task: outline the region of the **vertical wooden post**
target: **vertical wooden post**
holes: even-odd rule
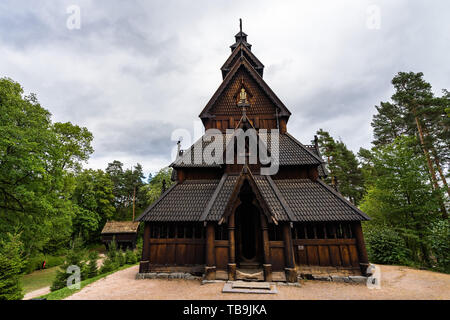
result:
[[[283,134],[287,132],[287,127],[286,120],[285,118],[281,118],[280,120],[279,118],[279,126],[280,134]]]
[[[357,222],[352,224],[353,233],[355,237],[359,260],[361,271],[363,275],[366,275],[367,269],[369,265],[368,255],[366,250],[364,238],[361,225],[361,222]]]
[[[285,261],[286,267],[285,265],[286,278],[287,282],[298,282],[296,269],[295,268],[295,262],[292,239],[291,230],[289,223],[285,223],[282,225],[285,254]]]
[[[235,254],[236,250],[235,243],[235,213],[233,212],[229,217],[228,222],[229,244],[229,253],[228,274],[228,279],[232,281],[236,280],[236,259]]]
[[[215,280],[216,276],[215,255],[215,227],[213,223],[209,222],[208,221],[206,228],[206,259],[205,276],[206,280]]]
[[[145,273],[149,271],[149,266],[150,260],[149,262],[150,254],[150,224],[149,222],[145,222],[144,230],[143,243],[142,256],[140,264],[139,271],[141,273]]]
[[[271,282],[272,280],[272,267],[270,257],[270,247],[268,231],[268,225],[266,217],[262,214],[260,214],[261,225],[263,237],[263,243],[264,263],[263,265],[265,281],[267,282]]]

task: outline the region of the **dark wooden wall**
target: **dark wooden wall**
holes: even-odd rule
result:
[[[356,240],[350,223],[329,223],[325,224],[295,224],[293,231],[293,241],[296,264],[299,266],[319,266],[323,267],[328,266],[339,267],[351,269],[359,269],[359,258]]]
[[[201,265],[205,264],[205,234],[203,225],[200,223],[150,223],[149,256],[149,261],[150,265],[167,266],[178,266]]]
[[[150,264],[153,265],[177,266],[194,265],[200,265],[205,263],[205,239],[150,239]]]

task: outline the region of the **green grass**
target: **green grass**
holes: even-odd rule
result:
[[[33,272],[30,274],[24,275],[21,279],[21,284],[24,290],[25,294],[39,289],[47,287],[51,285],[55,277],[58,267],[53,267],[48,269],[40,270]]]
[[[109,275],[119,271],[125,269],[132,267],[133,265],[126,265],[121,267],[116,270],[103,274],[97,276],[92,278],[81,281],[80,285],[80,289],[70,289],[67,287],[61,289],[47,294],[40,297],[37,299],[56,300],[61,300],[70,296],[74,294],[82,289],[86,286]],[[136,265],[139,263],[135,263],[137,264],[133,264]]]

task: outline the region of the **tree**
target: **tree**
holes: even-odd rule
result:
[[[411,253],[410,260],[429,263],[429,249],[426,242],[426,228],[430,221],[436,218],[439,211],[439,196],[428,182],[428,174],[425,157],[417,152],[418,145],[415,137],[400,136],[390,144],[372,150],[371,160],[373,164],[374,175],[365,177],[367,190],[360,207],[365,212],[373,219],[372,224],[378,225],[383,224],[393,228],[404,238]]]
[[[327,181],[333,185],[339,184],[339,191],[353,203],[358,204],[363,194],[363,176],[357,159],[353,152],[347,148],[345,144],[341,141],[335,141],[328,132],[321,129],[317,132],[320,151],[326,157],[328,169],[330,172]]]
[[[89,260],[86,269],[86,277],[88,278],[92,278],[98,275],[98,269],[97,262],[99,258],[99,255],[97,251],[93,251],[89,253]]]
[[[394,141],[394,139],[411,131],[409,123],[408,114],[402,106],[388,102],[381,102],[379,106],[375,106],[377,112],[374,116],[371,124],[374,131],[374,136],[375,140],[372,142],[375,146],[388,144]]]
[[[55,291],[63,288],[67,286],[67,280],[72,274],[67,272],[69,269],[69,267],[75,266],[79,268],[80,274],[80,282],[85,279],[81,279],[82,273],[86,268],[85,261],[84,262],[86,253],[83,248],[83,244],[82,239],[78,237],[73,240],[71,250],[68,251],[65,262],[59,269],[56,274],[55,279],[52,284],[50,290]]]
[[[0,240],[0,300],[20,300],[24,297],[20,283],[20,276],[22,268],[24,264],[22,257],[23,251],[23,245],[19,238],[20,238],[20,234],[13,234],[7,233],[7,240]]]
[[[108,164],[106,171],[110,177],[114,184],[113,191],[115,199],[114,204],[115,202],[116,214],[115,219],[120,220],[130,220],[132,216],[133,204],[133,198],[135,201],[136,209],[138,210],[142,209],[146,204],[145,192],[143,190],[145,176],[144,175],[142,166],[138,164],[132,168],[124,170],[122,165],[124,164],[116,160]]]
[[[436,191],[440,189],[436,174],[435,168],[429,151],[436,148],[432,145],[435,139],[429,135],[430,131],[427,127],[424,119],[424,115],[430,112],[430,108],[436,101],[431,90],[431,85],[427,82],[423,80],[423,73],[404,72],[400,72],[393,78],[392,83],[396,91],[392,97],[393,101],[404,107],[414,119],[416,126],[419,139],[420,145],[425,156],[432,183]],[[447,214],[443,199],[441,199],[441,209],[443,217],[447,219]],[[440,168],[440,159],[437,158],[437,153],[435,150],[435,162]]]
[[[2,78],[0,82],[0,238],[7,233],[17,229],[21,231],[21,238],[28,257],[40,251],[57,248],[67,243],[71,233],[71,221],[73,214],[72,204],[69,199],[73,186],[73,180],[70,174],[65,169],[76,168],[79,161],[88,157],[90,150],[90,139],[86,129],[77,127],[70,124],[52,124],[49,112],[40,105],[35,95],[24,96],[22,86],[10,79]],[[78,140],[81,134],[86,139]]]
[[[147,206],[157,200],[160,196],[163,188],[163,184],[165,184],[167,190],[169,188],[175,183],[171,179],[172,169],[167,167],[162,169],[154,176],[152,178],[147,185],[144,186],[143,190],[145,193],[145,200],[146,198],[145,205]]]
[[[99,241],[100,233],[106,221],[113,217],[115,210],[113,203],[114,199],[113,190],[113,184],[109,176],[101,170],[90,170],[83,170],[76,178],[76,186],[72,196],[72,200],[75,205],[75,216],[73,219],[73,231],[75,235],[81,234],[84,240],[88,242]]]

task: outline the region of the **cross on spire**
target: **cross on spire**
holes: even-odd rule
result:
[[[250,51],[251,49],[251,44],[247,43],[247,34],[245,34],[242,30],[242,18],[240,18],[239,21],[239,29],[240,27],[239,33],[237,33],[235,37],[236,41],[235,44],[234,44],[230,47],[232,51],[241,43],[243,43]]]

